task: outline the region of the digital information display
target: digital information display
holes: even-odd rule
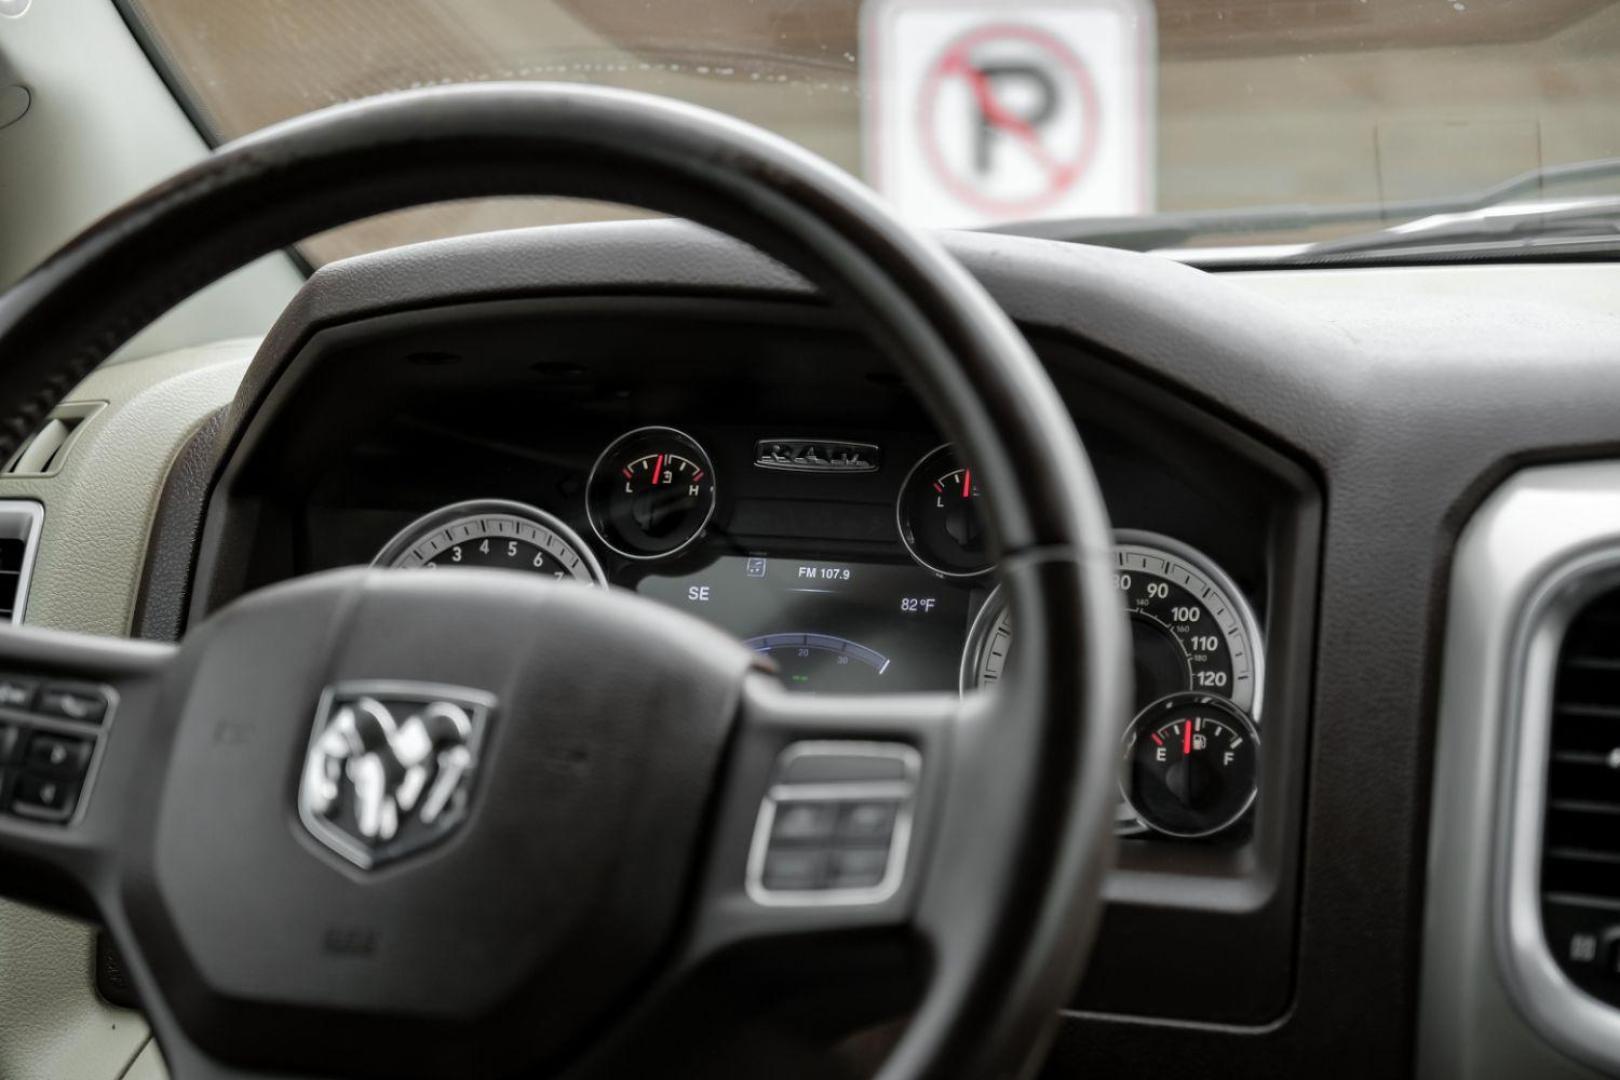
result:
[[[774,661],[789,689],[807,692],[886,692],[957,689],[960,659],[974,605],[974,592],[914,566],[821,561],[755,556],[725,556],[699,572],[675,577],[648,576],[635,588],[638,593],[683,610],[732,633]]]

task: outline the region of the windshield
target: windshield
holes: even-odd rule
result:
[[[723,111],[781,133],[863,178],[918,225],[982,227],[1033,221],[1088,222],[1074,234],[1089,238],[1098,222],[1237,208],[1357,207],[1340,217],[1241,215],[1140,246],[1300,244],[1413,220],[1431,202],[1566,164],[1620,155],[1620,9],[1596,0],[945,0],[352,0],[322,3],[257,0],[131,0],[134,15],[208,134],[220,142],[322,106],[390,90],[480,80],[558,80],[654,91]],[[626,215],[625,209],[550,200],[489,200],[389,215],[310,240],[303,249],[313,263],[438,235]],[[1618,180],[1584,174],[1570,195],[1614,192]]]

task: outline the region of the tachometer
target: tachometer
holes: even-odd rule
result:
[[[432,569],[457,566],[513,569],[605,587],[605,576],[597,561],[579,535],[554,516],[527,504],[502,500],[476,500],[449,505],[420,518],[396,535],[376,556],[373,566]]]

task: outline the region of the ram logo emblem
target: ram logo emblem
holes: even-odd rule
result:
[[[448,837],[466,819],[485,730],[495,707],[491,695],[460,688],[402,682],[341,683],[322,694],[301,775],[298,798],[299,819],[318,841],[360,868],[369,870],[416,853]]]

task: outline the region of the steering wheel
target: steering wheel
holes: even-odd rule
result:
[[[175,1076],[623,1075],[648,1070],[736,1073],[742,1029],[723,1029],[763,986],[810,1018],[837,1014],[871,987],[879,956],[905,971],[907,1022],[882,1061],[887,1078],[1011,1075],[1033,1067],[1088,954],[1111,844],[1119,727],[1128,690],[1127,632],[1110,587],[1112,537],[1099,490],[1070,418],[1032,351],[985,292],[929,237],[906,227],[854,180],[790,143],[725,116],[644,94],[517,83],[401,93],[312,113],[233,143],[102,219],[0,298],[0,450],[9,450],[92,368],[161,312],[227,272],[318,231],[420,203],[488,195],[558,195],[610,200],[680,216],[734,235],[795,269],[862,319],[987,483],[987,527],[1016,620],[1016,669],[994,692],[822,698],[786,694],[744,646],[696,620],[635,597],[480,570],[414,574],[345,569],[298,579],[246,596],[193,627],[178,646],[19,628],[0,631],[0,670],[68,685],[70,727],[98,731],[89,781],[67,821],[0,817],[0,892],[102,919],[120,948]],[[309,764],[346,707],[352,747],[376,750],[353,685],[407,697],[427,687],[461,754],[435,844],[396,862],[343,858],[307,827],[309,787],[340,775]],[[790,809],[861,806],[882,839],[860,887],[820,889],[775,854]],[[428,794],[372,807],[371,833],[426,827]],[[757,1060],[752,1071],[826,1073],[832,1063]],[[410,764],[408,723],[385,732],[398,768]],[[239,400],[231,418],[238,432],[256,403]]]

